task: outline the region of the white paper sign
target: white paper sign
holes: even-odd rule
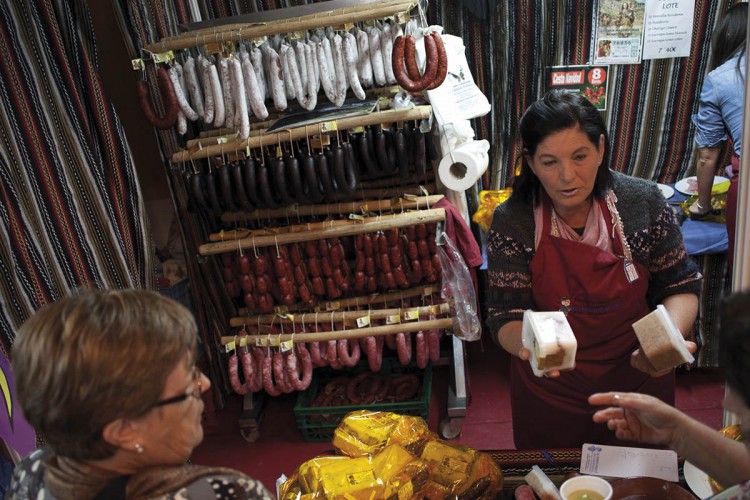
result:
[[[582,447],[582,453],[580,470],[581,474],[588,474],[611,477],[652,477],[674,482],[679,481],[678,470],[678,458],[676,452],[669,450],[661,450],[612,446],[585,443]]]
[[[690,53],[695,4],[695,0],[647,0],[643,50],[643,59],[649,59],[687,57]]]

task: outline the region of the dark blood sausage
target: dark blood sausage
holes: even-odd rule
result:
[[[280,198],[281,204],[285,206],[293,204],[295,201],[289,193],[287,188],[286,169],[286,163],[283,157],[279,157],[272,163],[274,186]]]
[[[293,192],[294,193],[289,195],[292,196],[297,203],[306,203],[309,201],[305,195],[305,194],[302,182],[302,178],[300,170],[299,161],[295,156],[288,156],[285,160],[287,176],[290,179]]]
[[[376,157],[381,173],[393,173],[395,170],[395,164],[391,163],[391,158],[388,152],[388,146],[386,137],[386,133],[382,128],[378,128],[374,133],[374,144],[376,151]]]
[[[427,86],[424,90],[431,90],[440,86],[443,82],[447,74],[447,55],[444,44],[440,35],[436,32],[433,32],[429,35],[434,38],[437,54],[438,63],[436,76],[432,83]]]
[[[417,175],[422,177],[426,175],[427,158],[426,147],[425,134],[416,129],[413,135],[414,159],[414,163]]]
[[[355,190],[357,186],[357,176],[351,161],[344,146],[339,145],[333,152],[334,166],[333,170],[338,192],[346,194],[352,194]],[[345,146],[352,147],[348,143]]]
[[[408,174],[409,166],[409,153],[406,147],[406,137],[402,129],[397,129],[393,134],[393,142],[394,146],[396,163],[399,175],[403,177]]]
[[[316,155],[315,159],[317,176],[323,188],[323,194],[328,197],[332,196],[336,193],[336,189],[333,183],[331,176],[329,165],[328,150],[326,154],[320,153]]]
[[[203,176],[202,172],[198,171],[191,174],[190,179],[190,187],[193,201],[195,202],[199,209],[205,212],[210,212],[210,208],[205,198],[205,189]]]
[[[215,176],[213,172],[208,172],[210,173],[205,174],[206,188],[207,193],[211,210],[215,216],[215,217],[220,218],[223,212],[223,209],[220,203],[218,194],[216,186]]]
[[[313,156],[309,154],[302,158],[301,163],[303,186],[303,192],[306,200],[313,204],[318,203],[323,199],[323,194],[321,190],[316,170],[315,159]]]
[[[405,44],[407,39],[411,37],[412,39],[409,43],[410,51],[414,50],[413,45],[413,37],[408,35],[396,37],[393,46],[392,68],[398,84],[406,90],[410,92],[418,92],[423,90],[434,81],[437,74],[437,49],[435,40],[431,35],[424,38],[426,58],[425,72],[416,80],[410,78],[404,66],[405,53],[406,49]]]
[[[229,170],[229,166],[226,164],[217,166],[215,170],[215,175],[217,179],[221,196],[221,200],[226,210],[234,212],[239,210],[234,201],[232,187],[231,174]]]
[[[154,110],[148,98],[148,87],[145,80],[139,80],[137,83],[137,95],[139,104],[147,119],[153,126],[159,129],[170,129],[176,122],[179,110],[179,106],[173,85],[170,78],[168,70],[163,67],[159,67],[156,71],[158,86],[165,112],[163,116],[159,116]]]
[[[252,158],[248,157],[242,165],[243,172],[242,175],[246,194],[248,199],[253,206],[257,206],[261,204],[261,201],[258,194],[256,175],[256,163]]]
[[[233,187],[233,191],[235,194],[235,201],[239,206],[239,208],[245,211],[250,211],[254,208],[253,205],[248,198],[246,192],[242,168],[243,170],[242,163],[236,162],[231,165],[230,169]]]
[[[365,132],[358,136],[357,141],[357,147],[359,159],[367,174],[374,175],[379,173],[379,168],[371,153],[368,143],[368,134],[371,138],[372,133],[369,134]]]
[[[279,204],[274,197],[272,193],[271,180],[269,175],[268,168],[265,164],[258,164],[256,170],[256,178],[258,191],[261,202],[267,208],[278,208]]]

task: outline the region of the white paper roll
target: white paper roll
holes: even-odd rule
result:
[[[459,146],[454,150],[445,155],[441,160],[438,167],[438,175],[442,183],[449,189],[456,191],[464,191],[472,187],[484,173],[488,167],[489,159],[487,152],[489,148],[489,142],[485,140],[479,141],[470,141]]]

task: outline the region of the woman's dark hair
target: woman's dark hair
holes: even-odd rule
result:
[[[745,52],[747,33],[748,4],[744,2],[736,4],[726,11],[715,27],[711,40],[711,47],[712,53],[710,65],[710,70],[714,69],[733,57],[737,52],[741,55]],[[740,70],[740,65],[738,60],[738,73]]]
[[[556,89],[548,92],[539,100],[530,105],[521,118],[519,127],[523,150],[520,173],[514,180],[513,195],[518,197],[531,204],[539,191],[541,184],[526,161],[525,155],[533,156],[539,144],[549,136],[563,130],[577,127],[587,135],[590,141],[598,147],[600,136],[604,135],[604,149],[593,192],[594,196],[602,196],[610,186],[611,178],[609,167],[609,146],[607,129],[601,114],[593,104],[579,93],[574,91]]]
[[[735,293],[723,299],[721,306],[721,312],[719,330],[719,364],[723,370],[726,382],[734,391],[738,393],[746,405],[750,408],[750,292],[744,291]]]

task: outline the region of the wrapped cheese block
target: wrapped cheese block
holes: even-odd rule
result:
[[[349,413],[340,423],[334,431],[332,443],[340,453],[352,457],[372,455],[384,448],[391,433],[398,423],[400,418],[398,414],[387,412],[375,412],[368,410],[360,410]]]
[[[530,351],[530,364],[535,375],[540,377],[551,370],[569,370],[575,368],[575,357],[577,349],[577,342],[574,334],[563,312],[559,311],[547,311],[537,312],[528,310],[524,312],[522,330],[522,342],[524,347]]]
[[[403,448],[397,445],[389,445],[373,457],[373,464],[376,474],[385,483],[385,498],[396,498],[401,499],[419,497],[430,474],[430,468],[428,463],[416,457]]]
[[[644,354],[657,370],[665,370],[686,363],[692,363],[694,358],[686,348],[683,336],[673,322],[666,309],[663,305],[659,304],[656,309],[632,325]]]

